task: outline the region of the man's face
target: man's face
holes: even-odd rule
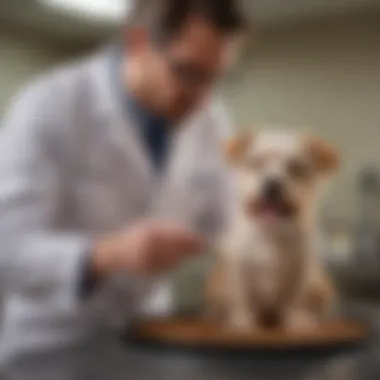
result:
[[[172,120],[180,120],[196,108],[208,95],[217,81],[224,75],[235,59],[238,51],[238,36],[229,36],[214,28],[206,22],[198,18],[189,18],[179,33],[161,46],[155,43],[149,38],[140,38],[139,43],[135,51],[143,69],[144,83],[154,100],[154,108]]]

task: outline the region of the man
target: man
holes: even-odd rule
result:
[[[2,367],[10,379],[127,379],[128,372],[118,334],[130,319],[143,312],[164,312],[169,305],[167,287],[160,281],[169,271],[203,250],[220,232],[228,215],[229,195],[228,180],[220,153],[220,145],[229,126],[220,107],[211,96],[212,89],[234,60],[244,27],[243,17],[234,0],[156,0],[137,3],[125,31],[123,45],[59,71],[30,87],[16,101],[4,121],[0,139],[0,280],[5,299],[1,359]]]

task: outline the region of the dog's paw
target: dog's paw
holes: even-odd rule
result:
[[[335,290],[330,281],[323,279],[316,283],[311,286],[309,293],[307,296],[307,307],[311,310],[317,313],[320,313],[325,311],[331,307],[333,303],[336,298],[336,294]]]
[[[313,314],[308,311],[301,311],[297,310],[289,313],[285,320],[286,324],[286,328],[290,331],[298,333],[311,333],[317,330],[319,325],[318,319]]]
[[[228,329],[235,332],[239,332],[244,333],[249,332],[255,329],[256,328],[256,324],[255,319],[250,313],[246,312],[233,312],[229,317],[227,321],[227,325]]]

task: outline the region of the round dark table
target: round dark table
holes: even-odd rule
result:
[[[251,379],[268,380],[380,380],[380,342],[373,338],[357,344],[307,349],[275,350],[229,350],[191,349],[126,339],[125,344],[129,353],[128,359],[131,370],[130,380],[246,380]]]

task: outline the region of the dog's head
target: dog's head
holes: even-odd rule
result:
[[[227,160],[233,167],[237,177],[237,187],[241,204],[245,213],[256,221],[270,225],[275,225],[292,222],[302,222],[314,209],[315,204],[320,194],[320,184],[330,177],[338,169],[339,163],[338,155],[335,149],[322,139],[290,132],[266,131],[253,134],[247,134],[238,136],[228,141],[225,152]]]

